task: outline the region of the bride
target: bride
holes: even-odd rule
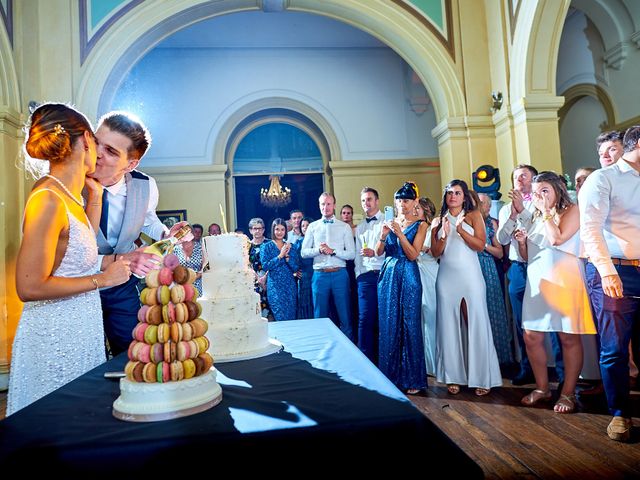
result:
[[[65,104],[43,104],[32,113],[25,149],[29,164],[34,159],[46,160],[50,171],[37,181],[26,203],[23,222],[23,238],[16,262],[16,291],[25,304],[14,339],[7,408],[7,416],[12,414],[105,361],[101,306],[98,288],[124,283],[130,276],[129,261],[119,260],[100,273],[98,266],[98,252],[93,228],[85,213],[81,193],[86,182],[92,202],[101,201],[100,184],[85,177],[96,168],[96,145],[91,125],[84,115]]]

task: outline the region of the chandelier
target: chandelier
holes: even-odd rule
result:
[[[265,206],[271,208],[276,208],[284,206],[291,202],[291,189],[281,187],[278,175],[273,175],[269,177],[270,185],[268,189],[262,188],[260,193],[261,203]]]

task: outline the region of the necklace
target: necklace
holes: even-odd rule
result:
[[[81,201],[76,198],[61,180],[54,176],[49,174],[45,174],[44,176],[50,178],[59,184],[59,185],[70,198],[77,204],[81,207],[84,208],[84,199]]]

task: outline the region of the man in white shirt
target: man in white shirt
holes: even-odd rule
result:
[[[533,177],[539,173],[532,165],[521,164],[515,167],[512,175],[513,189],[508,192],[511,203],[506,204],[499,210],[499,226],[496,235],[499,243],[505,246],[510,244],[509,253],[510,267],[507,274],[509,282],[508,288],[513,320],[516,327],[517,339],[521,354],[520,371],[512,380],[512,385],[522,385],[535,382],[523,337],[522,322],[522,305],[526,287],[527,263],[519,254],[518,244],[513,235],[516,229],[528,229],[531,224],[535,208],[531,197]],[[556,362],[556,370],[560,381],[563,381],[563,367],[560,344],[556,334],[551,334],[551,340]]]
[[[632,342],[637,348],[640,315],[640,125],[628,129],[623,138],[624,155],[615,164],[595,171],[586,179],[579,193],[581,235],[588,261],[586,268],[587,284],[600,338],[600,367],[609,409],[613,417],[607,429],[610,439],[618,441],[629,441],[632,426],[629,390],[629,345],[632,335],[636,335]]]
[[[378,307],[377,284],[379,273],[385,258],[384,254],[377,257],[373,248],[380,238],[382,225],[384,218],[379,209],[379,196],[377,191],[370,187],[364,187],[361,193],[361,204],[365,214],[365,219],[356,227],[356,244],[355,271],[358,294],[358,347],[374,364],[378,364]]]
[[[154,239],[161,239],[168,231],[155,214],[159,196],[157,186],[153,179],[135,170],[150,144],[149,132],[140,121],[125,112],[111,112],[101,118],[96,134],[98,146],[96,170],[91,176],[103,186],[102,199],[89,197],[87,212],[89,216],[100,215],[100,229],[96,234],[102,270],[118,257],[130,260],[132,273],[142,277],[158,266],[159,257],[145,252],[134,243],[142,232]],[[137,322],[137,312],[139,308],[138,278],[132,276],[129,282],[119,286],[101,290],[104,327],[113,356],[126,351],[131,341],[131,333]],[[177,231],[186,222],[180,222],[172,227],[171,232]]]
[[[314,308],[314,318],[328,317],[331,296],[333,299],[339,319],[339,326],[342,331],[349,339],[353,340],[349,279],[346,269],[346,260],[353,260],[355,256],[355,246],[351,229],[347,224],[335,218],[335,197],[330,193],[324,191],[319,198],[319,205],[322,216],[320,220],[313,222],[308,226],[302,245],[301,254],[302,258],[314,258],[313,264],[312,293]]]

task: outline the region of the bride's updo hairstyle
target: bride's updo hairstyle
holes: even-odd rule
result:
[[[41,105],[34,110],[27,125],[28,131],[28,136],[25,142],[25,151],[29,157],[42,160],[47,160],[53,163],[59,163],[65,160],[71,153],[73,146],[77,139],[83,135],[85,131],[89,131],[93,136],[93,131],[90,121],[81,113],[67,105],[56,103],[47,103]]]

